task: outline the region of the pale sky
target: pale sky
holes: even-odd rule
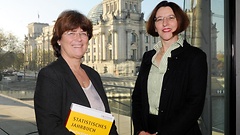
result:
[[[92,8],[104,0],[0,0],[1,5],[0,8],[0,28],[6,33],[12,33],[20,39],[24,40],[24,35],[27,35],[27,25],[34,22],[44,23],[48,23],[50,25],[54,24],[52,22],[57,19],[58,15],[64,10],[69,9],[73,9],[77,10],[81,12],[87,16],[87,15]],[[223,35],[224,34],[223,27],[224,29],[223,22],[224,22],[223,17],[224,13],[223,12],[223,0],[211,0],[217,4],[212,3],[211,10],[215,14],[212,18],[214,23],[218,22],[217,23],[217,27],[219,32],[218,35],[218,50],[223,50],[223,42],[224,44]],[[145,20],[147,20],[149,15],[153,9],[161,0],[143,0],[142,5],[142,11],[144,15]],[[168,0],[178,4],[183,8],[183,0]],[[39,19],[38,17],[39,14]]]
[[[0,8],[0,27],[3,31],[8,33],[12,33],[20,39],[22,39],[25,37],[23,36],[27,34],[27,25],[33,22],[47,23],[51,25],[53,20],[55,20],[62,11],[68,9],[74,9],[79,11],[86,15],[87,15],[90,10],[96,5],[102,2],[102,0],[0,0],[1,5]],[[150,13],[153,9],[161,0],[143,0],[142,5],[142,11],[144,14],[146,20]],[[169,0],[178,3],[181,3],[181,5],[183,0]],[[38,15],[39,13],[39,17],[38,19]]]

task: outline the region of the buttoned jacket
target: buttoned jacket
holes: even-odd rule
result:
[[[45,67],[41,69],[38,75],[35,93],[34,96],[34,103],[36,118],[38,129],[40,135],[67,135],[74,134],[69,132],[65,126],[66,121],[68,117],[70,110],[71,103],[76,103],[90,108],[90,104],[82,88],[68,65],[65,60],[60,56],[56,61]],[[96,71],[89,67],[81,63],[81,66],[87,74],[96,90],[102,100],[105,107],[106,112],[110,112],[110,110],[106,94],[104,90],[103,85],[101,79],[99,75]],[[113,124],[110,134],[115,135],[117,134],[115,124]]]
[[[201,133],[198,124],[198,120],[202,113],[204,105],[206,91],[207,79],[207,64],[206,55],[201,49],[192,46],[185,41],[184,41],[183,45],[176,49],[171,52],[171,58],[168,58],[167,70],[164,76],[161,90],[161,94],[159,106],[158,117],[158,133],[162,135],[201,135]],[[150,69],[152,65],[152,58],[156,52],[155,50],[151,50],[144,53],[139,73],[137,78],[132,96],[132,116],[134,127],[134,135],[138,132],[143,130],[148,131],[147,119],[149,112],[149,108],[147,86],[147,82]]]

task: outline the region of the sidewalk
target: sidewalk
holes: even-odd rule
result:
[[[37,128],[35,120],[35,117],[33,103],[32,101],[23,101],[0,94],[0,135],[38,135]],[[119,135],[131,135],[130,117],[113,113],[113,114],[115,118],[117,128]],[[212,134],[215,135],[223,135],[222,133],[218,133],[213,131]]]
[[[35,117],[33,103],[32,101],[28,102],[29,101],[23,101],[0,94],[0,135],[38,135],[37,128],[35,120]],[[130,124],[130,117],[125,116],[113,113],[113,114],[115,118],[117,128],[119,135],[130,135],[131,129]]]
[[[34,110],[33,105],[24,102],[20,100],[15,99],[1,94],[0,95],[0,135],[38,135],[37,130],[35,119]]]

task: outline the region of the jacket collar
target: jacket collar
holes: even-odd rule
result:
[[[62,68],[61,70],[63,74],[66,81],[71,88],[76,94],[77,96],[78,94],[79,100],[82,100],[82,103],[86,104],[85,105],[90,107],[90,103],[88,101],[87,97],[82,95],[85,95],[84,91],[83,91],[81,86],[78,82],[75,76],[67,63],[63,58],[63,57],[60,56],[57,60],[57,63],[58,61],[60,67],[58,68]],[[81,64],[80,66],[82,66]]]
[[[190,47],[190,45],[185,39],[183,42],[183,46],[180,46],[176,49],[171,52],[171,57],[174,57],[180,54],[185,50]],[[151,65],[152,64],[151,59],[152,61],[152,58],[156,52],[156,50],[154,49],[149,51],[148,52],[148,53],[144,55],[142,60],[144,60],[142,62],[148,65]]]
[[[185,50],[190,47],[190,45],[185,39],[183,42],[183,46],[180,46],[176,49],[171,52],[171,56],[173,57],[180,54],[181,53]]]

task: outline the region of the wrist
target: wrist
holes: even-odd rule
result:
[[[140,133],[145,131],[139,131],[135,134],[138,135],[142,134]]]

